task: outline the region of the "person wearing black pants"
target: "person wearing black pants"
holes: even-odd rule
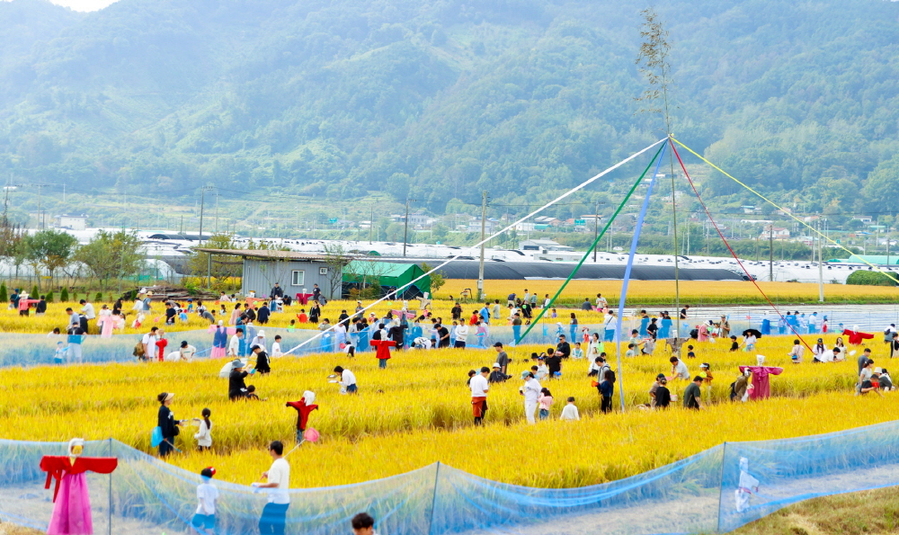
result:
[[[163,441],[159,444],[158,453],[160,457],[165,457],[174,450],[174,446],[175,436],[179,434],[178,426],[184,423],[181,421],[175,420],[174,415],[170,408],[174,397],[173,393],[162,392],[157,398],[161,405],[158,414],[158,425],[162,432]]]

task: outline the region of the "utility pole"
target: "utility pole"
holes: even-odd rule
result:
[[[820,231],[821,223],[820,219],[816,222],[816,226],[819,230],[817,238],[818,240],[818,256],[819,278],[819,302],[823,303],[825,301],[823,281],[823,242]]]
[[[772,283],[774,281],[773,274],[773,221],[769,226],[769,279]]]
[[[598,245],[597,241],[598,235],[598,229],[599,221],[598,210],[599,202],[596,200],[593,217],[594,221],[594,241],[593,262],[596,263],[597,259],[597,251]]]
[[[403,257],[406,257],[406,253],[408,240],[409,214],[410,201],[414,201],[414,199],[411,199],[407,196],[405,207],[404,232]]]
[[[204,217],[205,195],[205,191],[215,189],[211,186],[203,186],[201,189],[201,208],[200,212],[199,235],[199,240],[201,244],[203,241],[203,221]]]
[[[485,238],[486,222],[486,212],[488,196],[488,192],[484,191],[482,194],[482,209],[481,232],[480,258],[479,263],[479,274],[477,284],[478,298],[479,302],[484,300],[484,256],[485,246],[484,242]]]

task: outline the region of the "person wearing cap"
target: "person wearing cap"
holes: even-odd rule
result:
[[[245,398],[247,393],[247,389],[245,379],[250,373],[244,370],[245,365],[241,360],[237,359],[232,362],[232,370],[229,375],[229,400],[234,401]]]
[[[651,386],[649,390],[650,403],[649,404],[651,408],[656,407],[656,393],[660,385],[661,385],[660,380],[665,378],[665,375],[663,373],[659,373]]]
[[[469,386],[471,393],[471,401],[474,420],[474,425],[481,425],[487,408],[487,393],[489,389],[489,383],[487,378],[491,370],[486,367],[482,367],[479,374],[470,378]]]
[[[256,358],[255,370],[262,375],[265,375],[271,372],[269,357],[263,346],[255,345],[251,348]]]
[[[498,362],[493,364],[491,373],[488,378],[488,383],[501,383],[506,381],[510,377],[502,372],[501,366]]]
[[[211,535],[215,534],[216,515],[216,502],[219,496],[218,489],[210,482],[217,471],[212,467],[208,467],[203,469],[200,473],[202,481],[197,487],[197,492],[198,506],[191,521],[191,525],[200,533]]]
[[[697,410],[702,409],[701,400],[701,390],[700,386],[703,382],[703,378],[697,375],[684,391],[684,398],[683,403],[685,408],[690,409],[695,409]]]
[[[254,346],[262,346],[263,351],[267,351],[267,349],[264,330],[260,330],[256,332],[256,336],[252,338],[249,344],[249,347],[251,351]]]
[[[542,388],[534,373],[529,371],[523,371],[520,377],[525,381],[519,390],[524,399],[524,407],[526,419],[529,424],[536,424],[535,414],[537,409],[539,396],[542,390]]]
[[[161,431],[163,441],[158,446],[158,456],[165,457],[171,453],[174,449],[175,437],[180,433],[178,427],[185,423],[180,420],[176,420],[170,407],[174,398],[174,393],[168,392],[164,392],[156,396],[161,405],[158,412],[158,417],[157,424]]]
[[[496,362],[499,364],[502,374],[506,375],[508,371],[508,365],[510,361],[508,354],[504,351],[504,347],[502,342],[496,342],[493,346],[497,354]]]

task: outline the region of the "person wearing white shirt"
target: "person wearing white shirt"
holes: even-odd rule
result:
[[[236,357],[243,356],[240,353],[240,346],[241,340],[243,336],[243,330],[238,329],[234,335],[230,339],[228,347],[227,356],[232,357]]]
[[[604,312],[608,306],[607,300],[601,294],[597,294],[596,301],[596,307],[600,312]]]
[[[529,424],[536,424],[535,415],[537,407],[539,395],[542,387],[532,372],[526,371],[522,373],[522,377],[525,381],[524,385],[520,388],[520,392],[524,397],[524,408],[526,417]]]
[[[566,406],[563,409],[559,420],[575,421],[580,420],[579,411],[575,403],[575,397],[568,397]]]
[[[355,375],[350,370],[342,368],[341,366],[336,366],[333,371],[338,375],[339,380],[338,382],[341,386],[341,392],[345,392],[349,394],[356,394],[358,391]]]
[[[467,337],[469,333],[469,327],[464,322],[455,328],[455,338],[454,347],[464,349],[466,346]]]
[[[669,360],[672,365],[672,375],[667,379],[670,381],[677,379],[690,380],[690,375],[687,367],[685,363],[677,357],[672,356]]]
[[[201,472],[202,482],[197,488],[198,506],[192,519],[191,524],[199,533],[204,533],[211,535],[215,533],[215,524],[216,502],[219,496],[217,488],[211,483],[211,479],[215,473],[215,469],[211,467],[206,467]]]
[[[93,320],[96,316],[94,306],[90,303],[83,299],[79,301],[82,306],[81,313],[89,320]]]
[[[816,345],[812,346],[813,361],[822,362],[833,362],[833,355],[832,351],[828,351],[827,346],[823,342],[823,338],[818,338]]]
[[[481,367],[480,374],[472,376],[469,382],[469,386],[471,391],[471,400],[475,425],[482,425],[484,415],[487,409],[487,394],[489,387],[488,376],[490,372],[490,368],[486,367]]]
[[[273,459],[270,469],[261,476],[268,481],[264,483],[253,483],[253,487],[260,489],[273,489],[268,492],[268,501],[263,510],[259,523],[260,534],[284,535],[286,527],[286,516],[290,501],[289,488],[290,466],[283,456],[283,444],[279,441],[273,441],[269,447],[269,453]]]
[[[282,339],[280,335],[276,335],[271,349],[271,356],[274,358],[279,358],[284,354],[281,348],[281,339]]]
[[[604,341],[613,341],[616,339],[615,332],[617,328],[617,317],[613,311],[609,311],[605,318],[604,323]]]
[[[141,342],[144,349],[144,360],[153,361],[156,357],[158,348],[156,344],[158,340],[157,332],[159,328],[155,327],[152,327],[149,333],[145,334],[142,338]]]

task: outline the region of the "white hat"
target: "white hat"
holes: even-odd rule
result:
[[[498,363],[494,363],[492,367],[495,368],[501,368],[500,364]]]
[[[257,337],[265,337],[265,335],[264,330],[261,330],[257,331]]]

